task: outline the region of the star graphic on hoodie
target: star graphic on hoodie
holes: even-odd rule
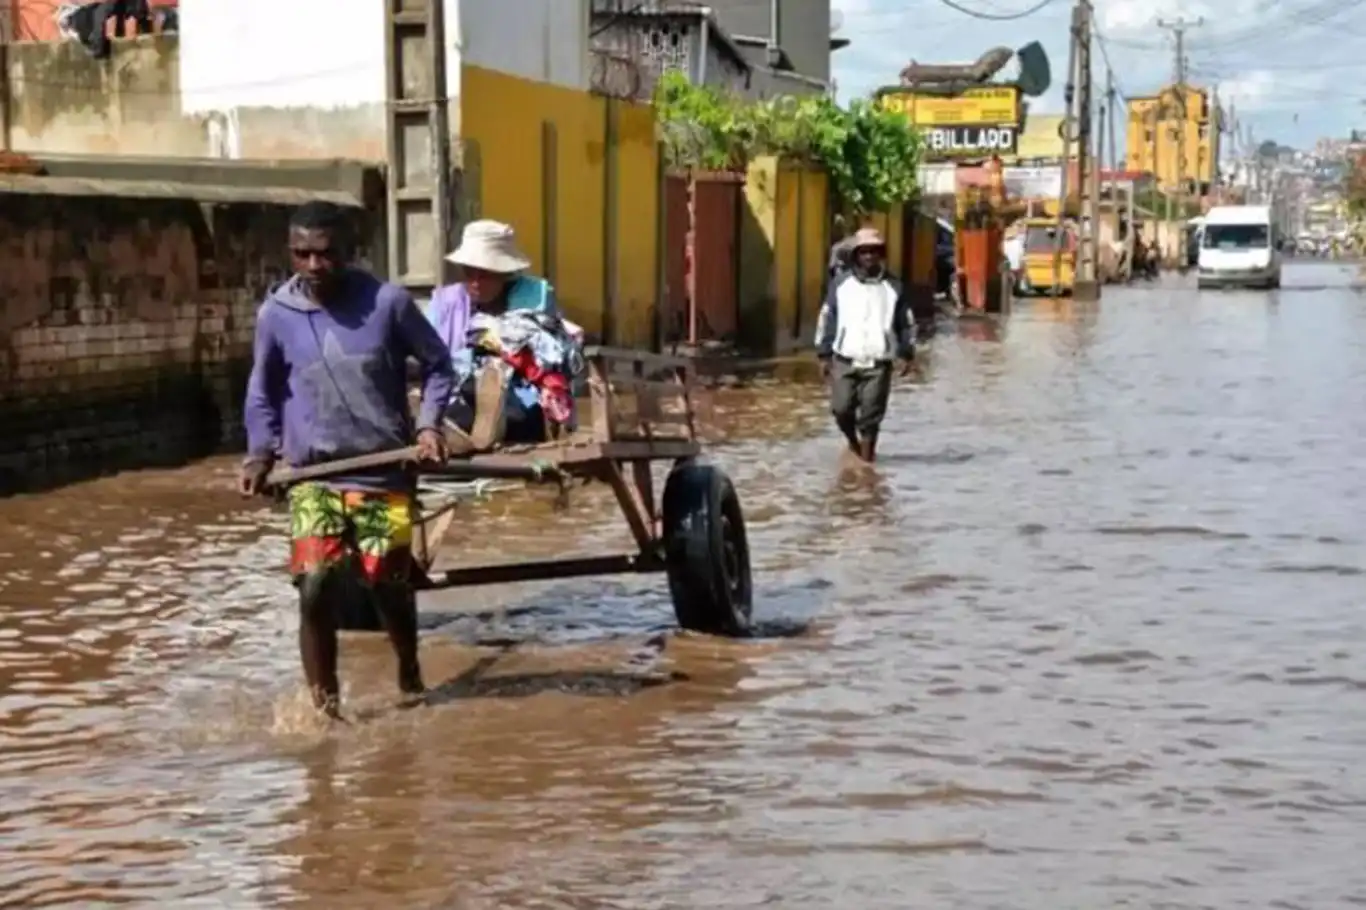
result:
[[[314,416],[315,448],[322,453],[336,453],[357,448],[355,443],[381,435],[387,437],[394,420],[380,390],[379,378],[384,369],[385,359],[381,353],[369,352],[354,354],[347,353],[332,331],[327,330],[321,346],[321,356],[301,371],[301,378],[311,391]]]

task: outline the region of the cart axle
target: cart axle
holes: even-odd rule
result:
[[[533,581],[542,581],[603,575],[644,574],[664,571],[664,561],[654,554],[635,554],[556,560],[454,569],[430,576],[418,584],[418,590],[440,590],[450,588]]]

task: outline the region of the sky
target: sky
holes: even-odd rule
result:
[[[1366,0],[1094,0],[1098,27],[1121,94],[1147,95],[1172,79],[1175,63],[1172,35],[1158,23],[1183,18],[1191,23],[1186,40],[1190,82],[1204,86],[1218,86],[1221,102],[1232,102],[1239,121],[1251,127],[1255,138],[1308,149],[1319,137],[1344,137],[1354,128],[1366,128],[1366,57],[1352,53],[1366,38]],[[941,0],[832,0],[839,26],[834,33],[851,39],[851,46],[834,53],[835,77],[841,99],[861,96],[882,85],[895,84],[899,70],[912,59],[922,63],[953,63],[973,60],[996,45],[1017,48],[1033,40],[1041,41],[1050,57],[1054,87],[1032,107],[1037,111],[1061,111],[1067,61],[1071,0],[1054,0],[1032,15],[1011,21],[986,21],[952,9]],[[954,0],[957,5],[989,15],[1006,15],[1036,7],[1041,0]],[[1104,79],[1105,61],[1096,45],[1097,79]]]

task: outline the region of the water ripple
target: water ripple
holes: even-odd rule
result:
[[[378,636],[346,636],[343,673],[356,724],[332,731],[313,720],[298,691],[291,592],[281,573],[283,516],[224,495],[232,462],[134,475],[6,503],[0,554],[0,756],[0,906],[58,907],[129,901],[183,906],[704,907],[1237,908],[1366,906],[1366,879],[1353,848],[1366,818],[1366,784],[1355,771],[1366,742],[1360,587],[1366,436],[1366,311],[1351,293],[1292,289],[1346,281],[1330,267],[1303,266],[1277,295],[1197,295],[1172,283],[1149,292],[1108,289],[1101,306],[1035,300],[1001,333],[977,324],[936,339],[922,379],[899,386],[876,473],[846,472],[809,364],[708,389],[705,429],[744,498],[756,561],[761,635],[742,643],[677,633],[660,579],[604,579],[455,591],[424,599],[424,662],[437,694],[424,711],[393,710],[389,653]],[[541,491],[501,495],[468,511],[455,552],[465,561],[606,551],[630,540],[605,490],[577,489],[562,512]]]

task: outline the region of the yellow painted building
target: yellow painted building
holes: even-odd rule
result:
[[[626,347],[651,348],[662,279],[660,185],[662,174],[652,109],[465,64],[462,70],[461,124],[467,170],[476,173],[477,215],[511,223],[536,272],[551,279],[565,313],[593,336]]]
[[[1153,173],[1162,189],[1176,189],[1183,181],[1199,190],[1217,181],[1222,115],[1207,90],[1187,85],[1185,111],[1185,172],[1181,175],[1180,144],[1182,113],[1181,95],[1177,86],[1167,86],[1158,95],[1132,98],[1128,102],[1126,140],[1126,170]]]
[[[665,173],[651,108],[466,64],[462,70],[460,123],[468,217],[488,217],[512,223],[536,273],[551,279],[564,312],[595,339],[619,346],[648,349],[655,345],[665,290],[665,245],[684,242],[684,237],[667,238],[662,181]],[[829,186],[825,174],[764,158],[752,164],[748,177],[739,255],[739,319],[746,343],[784,349],[812,344],[828,258],[831,219]],[[890,244],[901,243],[899,214],[882,225]]]
[[[1060,161],[1065,154],[1062,136],[1062,128],[1066,117],[1062,115],[1031,113],[1026,119],[1018,141],[1017,154],[1012,158],[1022,162],[1029,161]],[[1013,159],[1006,158],[1008,164]]]

